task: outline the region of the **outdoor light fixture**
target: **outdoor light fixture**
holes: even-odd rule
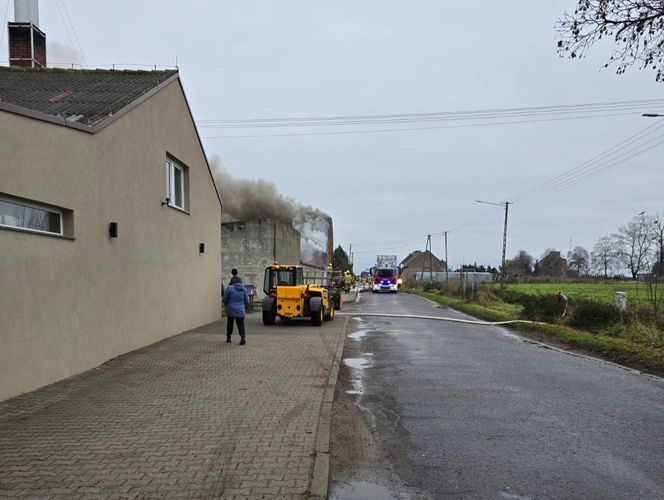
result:
[[[111,222],[109,225],[109,237],[112,238],[117,238],[118,236],[118,223],[116,222]]]
[[[168,197],[166,197],[161,203],[162,206],[170,204],[170,198]]]
[[[199,253],[203,254],[204,252],[205,254],[205,243],[200,243],[199,246]]]

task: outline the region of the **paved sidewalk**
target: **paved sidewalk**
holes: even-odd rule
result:
[[[247,316],[247,346],[239,346],[237,332],[231,344],[225,343],[225,320],[163,341],[115,359],[91,371],[28,394],[0,403],[0,498],[307,498],[310,490],[315,458],[316,435],[321,407],[335,356],[345,333],[347,318],[340,317],[317,328],[301,322],[287,322],[264,328],[259,313]]]

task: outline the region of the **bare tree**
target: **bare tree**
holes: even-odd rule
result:
[[[588,251],[584,247],[580,246],[575,246],[573,250],[568,253],[568,264],[569,268],[576,272],[578,276],[583,276],[584,274],[588,274],[589,270],[590,262],[590,256]]]
[[[646,264],[652,244],[651,227],[652,229],[652,217],[642,215],[633,218],[631,222],[626,225],[621,226],[616,233],[612,235],[618,251],[618,256],[620,260],[631,272],[633,279],[636,279],[639,273]]]
[[[608,272],[613,270],[617,263],[618,251],[615,245],[615,241],[610,238],[605,236],[600,238],[594,245],[591,255],[593,268],[597,270],[602,271],[605,278],[608,278]]]
[[[592,45],[604,38],[613,39],[616,46],[605,67],[617,63],[617,74],[623,74],[628,66],[637,65],[641,69],[650,68],[656,71],[656,81],[664,81],[664,2],[660,0],[578,0],[573,14],[565,12],[556,25],[560,38],[558,42],[558,53],[572,58],[583,57]]]
[[[505,266],[507,274],[523,276],[533,273],[533,257],[521,248],[515,256],[515,257],[505,262]]]

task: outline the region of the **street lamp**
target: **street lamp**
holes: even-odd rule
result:
[[[501,289],[505,289],[505,268],[506,246],[507,229],[508,213],[508,208],[510,204],[513,204],[513,202],[502,202],[498,203],[479,200],[474,200],[478,203],[488,204],[492,205],[503,206],[505,207],[504,228],[503,241],[502,254],[501,277],[500,281],[501,285]]]

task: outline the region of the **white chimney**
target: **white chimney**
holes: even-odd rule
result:
[[[38,0],[14,0],[15,22],[22,23],[30,23],[39,28],[39,21]]]

